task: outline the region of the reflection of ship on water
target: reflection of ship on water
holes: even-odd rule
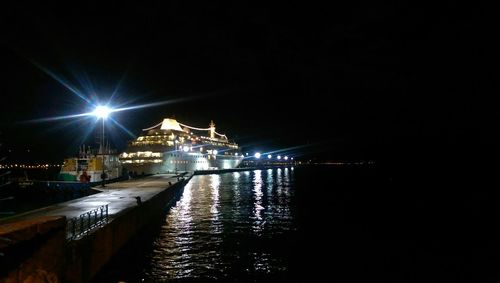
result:
[[[105,180],[111,180],[119,178],[122,176],[122,168],[117,153],[107,148],[102,147],[97,151],[83,146],[80,151],[77,157],[66,158],[57,180],[63,181],[82,182],[86,183],[87,182],[94,183],[102,182],[102,175],[104,171],[106,173]]]
[[[129,143],[126,151],[120,155],[120,160],[125,168],[133,172],[148,174],[153,174],[166,172],[206,170],[215,169],[229,169],[237,167],[243,159],[239,146],[235,143],[229,141],[226,135],[220,134],[215,131],[215,125],[212,121],[208,128],[199,128],[193,127],[180,123],[174,119],[164,119],[161,123],[149,128],[143,129],[144,134]],[[194,132],[208,132],[208,136],[200,135]]]

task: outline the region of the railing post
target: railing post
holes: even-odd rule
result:
[[[89,212],[91,211],[87,212],[88,220],[87,226],[87,230],[90,230],[91,228],[91,212]]]
[[[82,215],[84,214],[80,215],[80,234],[83,234],[84,230],[84,215]]]
[[[101,226],[107,223],[108,217],[108,206],[107,204],[94,209],[81,214],[79,217],[75,217],[68,220],[70,223],[67,224],[67,228],[66,230],[70,239],[75,239],[84,234],[88,233],[96,227]]]
[[[70,238],[74,238],[76,235],[76,219],[74,218],[71,219],[72,227],[72,237]]]

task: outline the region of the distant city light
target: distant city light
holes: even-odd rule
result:
[[[284,159],[287,160],[288,160],[288,156],[285,156]]]
[[[271,159],[272,157],[272,155],[270,153],[267,157],[269,158],[267,159]]]
[[[248,156],[248,152],[247,151],[246,156]]]
[[[277,159],[280,160],[281,158],[280,154],[279,156],[278,154]]]
[[[106,106],[97,106],[93,112],[92,114],[99,118],[101,118],[106,119],[112,111],[113,110]]]
[[[293,156],[291,159],[292,160],[294,160]],[[292,166],[292,168],[293,168],[293,167]]]
[[[187,146],[183,146],[183,150],[184,152],[188,152],[189,151],[189,147]]]
[[[255,158],[259,159],[261,156],[262,155],[258,152],[256,153],[255,153],[254,157],[255,155]]]

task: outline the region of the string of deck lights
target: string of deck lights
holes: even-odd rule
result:
[[[38,164],[34,165],[18,164],[0,164],[0,169],[41,169],[56,168],[64,166],[63,164]]]
[[[211,129],[210,127],[208,128],[200,128],[194,127],[180,123],[178,124],[180,125],[190,129],[202,131],[207,131]],[[214,133],[222,137],[226,137],[226,135],[218,133],[219,132],[214,131]]]
[[[276,159],[278,160],[282,160],[280,159],[284,158],[282,159],[286,161],[290,158],[287,156],[282,157],[281,155],[277,155]],[[260,159],[262,155],[260,152],[256,152],[253,156],[254,157],[257,159]],[[270,154],[268,154],[267,157],[268,159],[272,159],[272,155]],[[294,160],[293,156],[292,158],[291,156],[290,160]],[[248,157],[248,153],[246,153],[247,159]]]
[[[203,131],[207,131],[211,129],[212,128],[200,128],[187,125],[179,122],[178,124],[184,127],[194,130]],[[158,124],[148,128],[142,129],[143,131],[147,131],[155,128],[161,125],[162,125],[163,122],[158,123]],[[214,133],[221,137],[228,137],[224,134],[221,134],[215,131],[214,132]]]

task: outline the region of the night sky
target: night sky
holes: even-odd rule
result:
[[[439,159],[455,156],[486,154],[498,141],[497,106],[494,102],[498,93],[498,32],[493,7],[447,4],[427,6],[376,3],[371,1],[323,6],[303,3],[266,4],[174,1],[156,1],[132,4],[121,2],[112,5],[55,3],[21,4],[3,9],[2,42],[0,54],[2,63],[0,128],[3,152],[8,148],[20,153],[30,149],[29,157],[38,160],[59,160],[76,152],[91,124],[72,119],[49,122],[27,122],[36,119],[87,112],[90,105],[52,77],[62,79],[92,101],[108,101],[112,95],[114,104],[128,106],[172,100],[172,104],[115,113],[114,118],[136,136],[142,128],[154,125],[167,116],[191,125],[205,128],[214,119],[219,132],[226,133],[247,151],[265,151],[296,147],[291,153],[304,159],[329,160],[347,160]],[[116,127],[110,130],[115,147],[121,150],[132,137]],[[87,138],[86,143],[94,142],[95,133]]]

